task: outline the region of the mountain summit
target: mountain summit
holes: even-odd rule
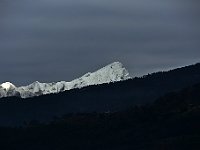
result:
[[[9,82],[4,82],[6,83],[2,83],[0,86],[0,97],[16,96],[19,96],[19,92],[15,90],[17,89],[16,86]]]
[[[2,88],[6,91],[8,91],[15,88],[15,87],[12,83],[8,82],[6,82],[0,85],[1,87]]]
[[[78,88],[87,87],[85,86],[95,85],[113,82],[121,81],[125,80],[130,79],[130,77],[128,71],[124,68],[122,63],[118,62],[114,62],[114,63],[108,65],[100,69],[95,72],[91,73],[90,72],[81,77],[70,82],[63,81],[50,83],[41,83],[37,81],[27,86],[17,87],[12,84],[13,83],[7,82],[0,85],[0,97],[17,96],[19,96],[23,98],[27,98],[37,96],[54,93],[58,93],[64,91],[73,89]]]

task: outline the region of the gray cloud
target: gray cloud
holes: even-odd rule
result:
[[[16,1],[12,0],[0,0],[0,62],[1,66],[0,73],[1,75],[0,82],[11,81],[19,85],[27,84],[36,80],[43,82],[49,82],[61,80],[70,80],[79,76],[89,71],[93,71],[105,65],[114,61],[121,61],[130,71],[133,76],[140,75],[159,70],[164,70],[197,62],[199,61],[200,53],[199,49],[200,45],[200,36],[199,1],[195,0],[170,0],[166,1],[158,0],[133,0],[83,0],[20,0]]]

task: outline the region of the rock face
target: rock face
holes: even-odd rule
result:
[[[125,80],[130,79],[129,73],[128,72],[123,66],[120,62],[115,62],[111,64],[110,64],[95,72],[91,73],[90,72],[79,78],[71,81],[71,82],[62,81],[55,83],[41,83],[37,81],[27,86],[17,87],[15,87],[12,83],[8,82],[4,83],[0,85],[0,97],[17,96],[19,96],[23,98],[27,98],[37,96],[54,93],[58,93],[63,91],[70,90],[76,88],[80,88],[91,85],[96,85],[106,83],[121,81]]]

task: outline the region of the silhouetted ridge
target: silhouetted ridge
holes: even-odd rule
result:
[[[47,125],[39,123],[38,121],[33,121],[27,124],[26,128],[0,128],[0,139],[2,143],[1,146],[4,150],[9,149],[32,150],[47,150],[51,149],[64,150],[66,149],[71,150],[79,150],[83,149],[92,150],[96,149],[99,150],[160,150],[189,150],[187,149],[196,150],[200,149],[200,120],[199,122],[200,114],[200,84],[186,88],[179,92],[169,93],[161,98],[160,98],[150,105],[139,106],[126,110],[118,112],[94,113],[70,114],[64,116],[60,118],[55,118],[55,120]]]
[[[114,83],[99,85],[91,86],[80,89],[76,89],[64,92],[57,94],[48,95],[26,99],[26,100],[21,99],[12,97],[13,98],[5,98],[1,99],[0,104],[0,125],[10,125],[23,124],[24,121],[36,120],[45,121],[51,120],[54,117],[58,117],[64,114],[69,113],[111,112],[123,110],[136,105],[142,105],[154,102],[158,98],[164,95],[169,92],[178,91],[186,87],[191,86],[195,84],[200,83],[200,64],[195,64],[197,65],[193,65],[165,72],[154,73],[140,78],[136,78]]]

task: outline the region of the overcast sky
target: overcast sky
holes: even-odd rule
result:
[[[0,0],[0,82],[10,81],[17,85],[24,85],[37,80],[41,82],[48,82],[64,80],[68,81],[78,77],[90,71],[93,71],[115,61],[121,61],[133,76],[138,76],[159,70],[165,70],[198,62],[200,61],[200,4],[199,0]]]

